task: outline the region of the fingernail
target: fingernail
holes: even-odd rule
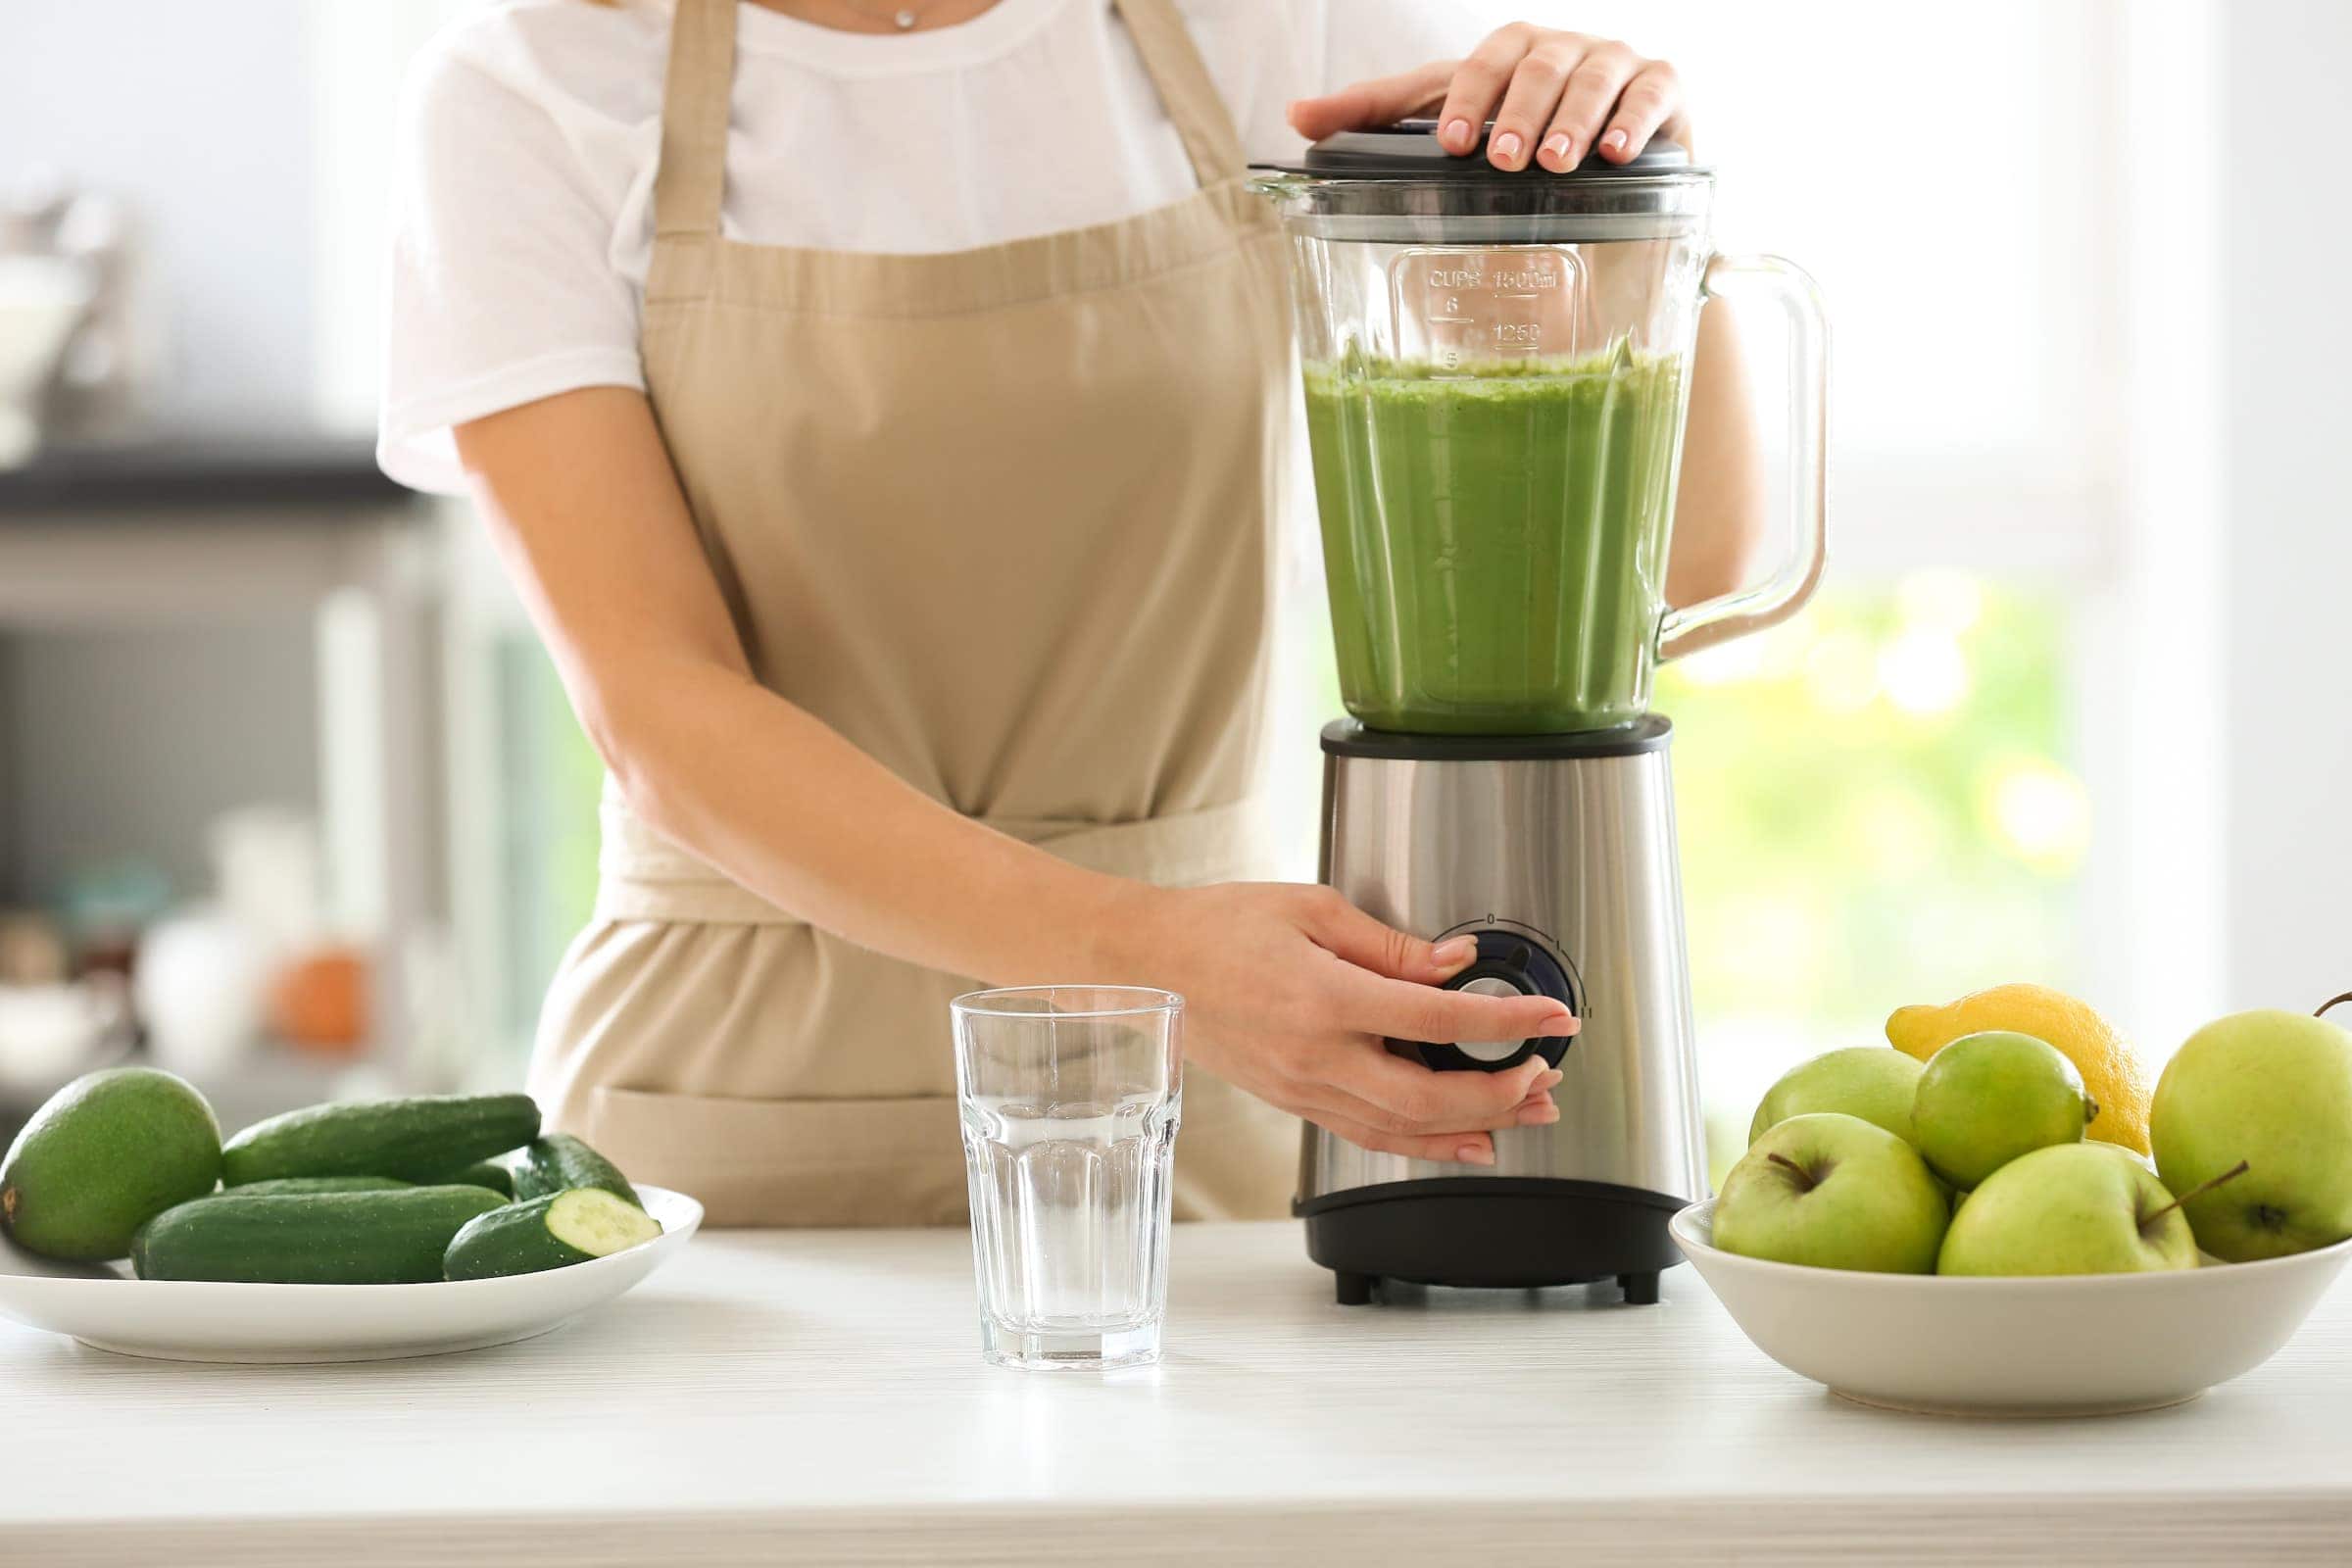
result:
[[[1559,1121],[1561,1113],[1558,1107],[1548,1102],[1529,1106],[1518,1112],[1517,1121],[1520,1126],[1547,1125]]]
[[[1446,122],[1442,139],[1448,145],[1457,149],[1466,150],[1473,140],[1472,128],[1466,119],[1457,118]]]
[[[1602,138],[1601,146],[1612,152],[1622,152],[1629,141],[1627,132],[1621,128],[1611,130]]]
[[[1534,1087],[1538,1090],[1549,1090],[1564,1081],[1564,1073],[1558,1069],[1551,1068],[1543,1073],[1538,1079]]]
[[[1556,133],[1546,138],[1543,145],[1542,150],[1552,157],[1563,169],[1571,166],[1569,155],[1572,144],[1571,138],[1565,133]]]
[[[1448,939],[1437,945],[1433,951],[1433,956],[1441,965],[1454,965],[1466,962],[1477,956],[1477,944],[1474,936],[1464,935]]]
[[[1582,1022],[1572,1014],[1563,1013],[1547,1021],[1537,1032],[1545,1037],[1562,1037],[1577,1034]]]
[[[1457,1162],[1490,1166],[1494,1163],[1494,1157],[1491,1144],[1483,1142],[1464,1142],[1456,1148]]]
[[[1494,161],[1506,164],[1516,162],[1524,144],[1519,134],[1514,131],[1504,131],[1493,139],[1491,146]]]

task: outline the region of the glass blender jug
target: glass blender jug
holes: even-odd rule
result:
[[[1554,734],[1621,726],[1645,711],[1655,662],[1778,622],[1809,598],[1822,570],[1826,325],[1810,279],[1779,258],[1714,256],[1707,245],[1712,176],[1672,144],[1654,144],[1623,167],[1591,158],[1572,173],[1495,172],[1480,154],[1448,156],[1420,122],[1317,142],[1298,166],[1265,172],[1257,187],[1275,200],[1288,237],[1311,454],[1344,706],[1368,728],[1414,733]],[[1664,583],[1697,315],[1707,298],[1749,287],[1779,299],[1789,319],[1789,479],[1795,547],[1764,582],[1694,606],[1669,608]]]

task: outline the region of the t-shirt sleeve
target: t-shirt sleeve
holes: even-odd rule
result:
[[[410,70],[399,118],[377,461],[390,477],[417,489],[461,494],[466,486],[450,431],[459,423],[571,389],[594,385],[643,388],[635,287],[612,265],[614,219],[606,197],[549,111],[485,67],[444,44],[428,48]]]

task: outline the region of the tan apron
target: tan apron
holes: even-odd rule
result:
[[[642,346],[651,401],[755,675],[936,799],[1086,866],[1176,886],[1262,874],[1249,835],[1271,583],[1267,509],[1282,489],[1288,332],[1277,229],[1245,181],[1238,134],[1170,0],[1115,0],[1202,188],[1131,220],[941,256],[829,253],[734,242],[719,231],[736,24],[735,0],[678,0],[668,68]],[[966,1205],[947,1003],[973,982],[885,958],[799,921],[651,832],[607,788],[599,907],[557,974],[541,1021],[530,1083],[555,1123],[595,1143],[634,1176],[700,1196],[715,1223],[800,1225],[961,1223]],[[1174,1185],[1177,1214],[1204,1218],[1281,1214],[1296,1164],[1297,1123],[1197,1068],[1188,1071]]]

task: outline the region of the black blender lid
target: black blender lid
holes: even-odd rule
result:
[[[1494,124],[1487,122],[1474,149],[1463,155],[1450,154],[1435,138],[1436,120],[1414,118],[1382,127],[1339,132],[1311,145],[1299,163],[1257,166],[1281,172],[1328,178],[1401,179],[1493,179],[1561,181],[1700,174],[1710,172],[1692,163],[1688,150],[1671,141],[1653,140],[1634,159],[1618,165],[1590,152],[1577,168],[1562,175],[1533,161],[1521,172],[1498,171],[1483,156]]]

